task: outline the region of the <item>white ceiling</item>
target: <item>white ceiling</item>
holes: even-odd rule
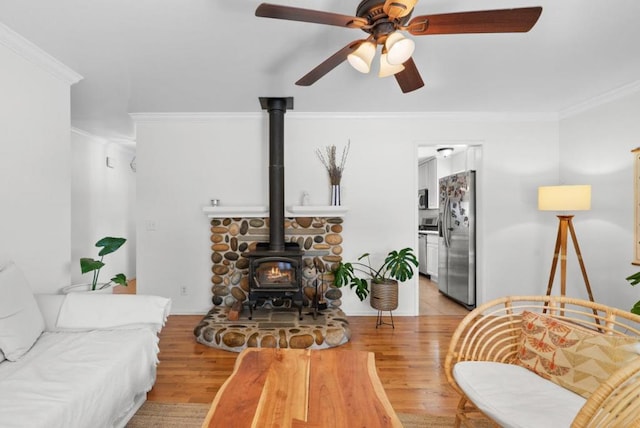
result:
[[[0,21],[85,77],[72,88],[72,125],[100,136],[134,139],[134,130],[128,112],[260,112],[258,96],[294,96],[296,112],[558,112],[638,80],[640,75],[640,0],[421,0],[412,15],[531,6],[544,6],[540,19],[530,33],[417,36],[414,59],[427,86],[409,94],[402,94],[394,78],[378,79],[375,74],[361,75],[345,62],[309,88],[294,86],[295,81],[349,42],[363,37],[361,30],[261,18],[253,14],[260,0],[0,0]],[[354,15],[359,0],[269,0],[269,2]]]

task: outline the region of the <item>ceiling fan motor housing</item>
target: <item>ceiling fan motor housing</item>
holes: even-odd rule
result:
[[[383,44],[389,34],[397,30],[399,26],[405,25],[411,17],[411,11],[406,15],[394,20],[391,19],[384,10],[384,6],[385,2],[380,0],[363,0],[357,7],[356,16],[366,19],[371,24],[362,28],[363,31],[372,34],[377,44]]]

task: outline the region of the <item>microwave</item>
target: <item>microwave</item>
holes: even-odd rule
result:
[[[426,189],[420,189],[418,192],[418,209],[423,210],[428,209],[428,189],[424,188]]]

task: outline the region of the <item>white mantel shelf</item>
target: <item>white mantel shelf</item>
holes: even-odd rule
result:
[[[285,215],[292,217],[344,217],[348,211],[347,207],[343,206],[326,206],[311,205],[307,206],[287,206],[285,210]]]
[[[209,206],[203,207],[203,212],[210,218],[236,217],[240,218],[259,217],[269,217],[269,209],[265,206],[215,206],[217,207]]]
[[[245,218],[259,217],[264,218],[269,217],[269,208],[265,206],[205,206],[202,211],[210,218],[220,218],[224,217]],[[343,206],[286,206],[285,213],[285,217],[344,217],[349,210]]]

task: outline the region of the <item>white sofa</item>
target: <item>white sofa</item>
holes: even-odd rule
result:
[[[164,324],[170,308],[170,300],[156,296],[73,293],[67,295],[45,294],[33,295],[24,276],[13,262],[0,263],[0,425],[4,428],[21,427],[123,427],[145,400],[155,381],[158,347],[158,333]]]

